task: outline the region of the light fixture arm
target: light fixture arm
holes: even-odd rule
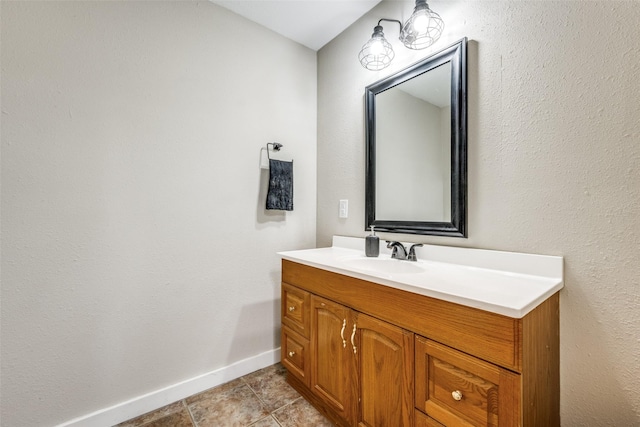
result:
[[[377,25],[378,25],[379,27],[382,21],[390,22],[394,22],[398,24],[399,26],[399,39],[402,40],[403,40],[403,35],[402,22],[398,20],[392,19],[383,18],[379,20]]]

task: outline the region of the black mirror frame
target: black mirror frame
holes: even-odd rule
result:
[[[375,226],[376,231],[409,234],[449,236],[454,237],[467,237],[466,211],[467,201],[467,39],[464,38],[458,42],[392,75],[366,87],[365,92],[366,134],[366,155],[365,230],[369,230],[371,225]],[[375,118],[376,111],[375,96],[382,92],[448,62],[451,64],[451,222],[405,221],[376,220],[375,215],[376,174],[375,149],[376,145]]]

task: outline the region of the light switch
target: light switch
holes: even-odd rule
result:
[[[339,218],[347,218],[348,216],[348,200],[347,200],[344,199],[339,201]]]

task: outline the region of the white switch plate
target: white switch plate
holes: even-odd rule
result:
[[[339,201],[339,218],[347,218],[348,216],[348,200],[344,199]]]

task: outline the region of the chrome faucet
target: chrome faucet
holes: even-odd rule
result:
[[[395,241],[387,241],[387,248],[392,249],[392,251],[391,258],[401,260],[406,260],[407,258],[407,253],[406,249],[402,243]]]
[[[417,257],[415,252],[415,248],[417,247],[421,247],[424,245],[422,244],[413,244],[410,248],[409,253],[407,259],[410,261],[417,261]]]
[[[424,244],[413,244],[410,248],[408,254],[405,247],[402,243],[395,241],[387,241],[387,248],[392,249],[391,258],[400,260],[417,261],[417,256],[415,252],[415,247],[422,247]]]

